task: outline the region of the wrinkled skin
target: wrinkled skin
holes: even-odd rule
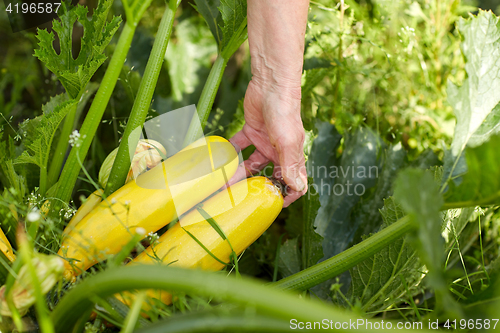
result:
[[[240,167],[230,183],[259,172],[271,161],[275,165],[273,177],[283,180],[288,186],[287,194],[284,205],[286,207],[307,192],[307,177],[303,152],[304,132],[300,114],[301,84],[305,31],[307,22],[308,0],[248,0],[248,35],[251,58],[252,79],[248,86],[244,100],[245,126],[230,140],[233,144],[243,149],[253,144],[257,149]]]

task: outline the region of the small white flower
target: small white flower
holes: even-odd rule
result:
[[[137,234],[141,236],[144,236],[146,234],[146,230],[144,229],[145,228],[139,227],[135,229],[136,233]]]
[[[81,143],[81,139],[80,138],[81,136],[77,129],[76,131],[75,129],[70,135],[69,138],[69,143],[72,147],[77,146],[75,147],[80,147]]]
[[[35,222],[39,220],[41,216],[37,208],[35,208],[27,214],[27,220],[30,222]]]
[[[116,204],[117,202],[117,201],[114,197],[111,201],[111,204]]]

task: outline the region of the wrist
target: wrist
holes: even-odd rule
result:
[[[285,63],[277,61],[268,56],[263,55],[263,53],[255,55],[251,55],[251,64],[252,80],[257,82],[261,86],[267,88],[277,87],[286,90],[293,90],[301,87],[302,67],[303,60],[302,56],[298,59],[292,62]]]

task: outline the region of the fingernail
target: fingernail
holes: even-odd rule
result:
[[[296,181],[297,189],[298,187],[299,191],[303,191],[305,187],[305,185],[302,179],[300,178],[302,177],[297,177],[295,183]]]

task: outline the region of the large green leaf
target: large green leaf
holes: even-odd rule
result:
[[[372,257],[366,260],[350,270],[352,281],[350,293],[351,298],[360,303],[364,311],[370,312],[382,310],[395,303],[399,303],[405,294],[411,295],[411,292],[417,290],[419,281],[423,278],[422,270],[422,266],[416,252],[410,244],[410,240],[405,236],[392,243]],[[404,211],[395,202],[393,198],[385,199],[385,206],[380,212],[383,217],[384,221],[382,228],[387,227],[401,218],[405,215]]]
[[[197,11],[202,15],[209,27],[211,31],[213,36],[217,42],[218,46],[222,44],[223,33],[220,27],[224,24],[218,8],[220,4],[220,0],[194,0],[196,6],[194,6]]]
[[[468,147],[465,152],[465,156],[467,168],[467,172],[460,177],[460,183],[450,182],[449,187],[445,194],[446,203],[444,207],[468,207],[480,205],[500,204],[500,135],[495,135],[488,138],[490,139],[479,146],[472,148]]]
[[[316,232],[314,224],[317,213],[320,207],[319,194],[310,190],[304,199],[303,218],[302,247],[302,269],[305,269],[317,263],[323,256],[323,249],[322,247],[323,237]],[[312,184],[312,179],[309,179],[309,184]]]
[[[448,101],[454,109],[457,119],[457,123],[451,149],[446,155],[444,172],[445,176],[443,180],[445,184],[451,181],[457,185],[461,182],[459,178],[466,172],[467,167],[463,157],[463,153],[467,146],[477,146],[485,142],[499,130],[498,123],[500,116],[500,28],[499,19],[491,12],[479,11],[478,15],[467,20],[461,19],[458,23],[458,28],[464,39],[461,45],[462,51],[467,61],[465,67],[468,76],[460,88],[449,81],[448,88]]]
[[[381,142],[377,135],[367,129],[362,128],[350,135],[346,136],[341,157],[337,158],[336,153],[340,139],[333,127],[323,123],[320,127],[318,137],[313,145],[308,163],[308,171],[314,178],[316,189],[319,193],[321,206],[316,217],[315,223],[316,231],[324,238],[323,249],[326,259],[341,252],[348,247],[355,232],[355,228],[349,218],[351,213],[363,194],[376,183],[381,161],[380,158]]]
[[[246,23],[247,25],[246,8],[246,0],[195,0],[196,8],[206,21],[219,47],[219,51],[227,60],[247,38]]]
[[[39,49],[35,50],[35,54],[58,78],[71,98],[76,98],[81,94],[94,74],[106,59],[104,52],[105,47],[109,44],[121,21],[120,17],[114,17],[110,22],[106,23],[109,10],[113,2],[112,0],[101,0],[95,10],[91,20],[87,19],[88,8],[79,5],[69,10],[63,2],[59,11],[60,21],[54,21],[53,30],[59,35],[60,53],[56,52],[53,46],[55,37],[53,32],[47,32],[47,30],[38,30]],[[82,24],[84,29],[80,52],[77,58],[73,59],[72,41],[73,37],[73,26],[77,20]]]
[[[64,95],[57,95],[42,107],[43,115],[28,122],[25,126],[33,127],[34,130],[27,136],[24,142],[27,148],[15,161],[15,163],[32,163],[38,165],[41,169],[46,169],[48,164],[51,146],[57,129],[69,110],[73,108],[77,101],[73,100],[69,100],[62,102]],[[30,125],[29,122],[35,122],[35,125]]]

